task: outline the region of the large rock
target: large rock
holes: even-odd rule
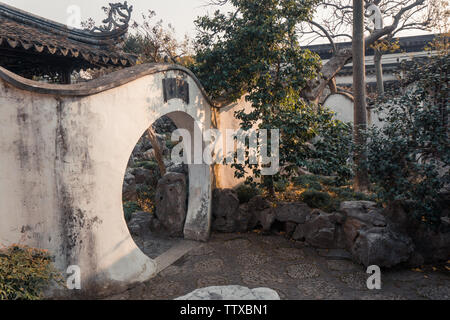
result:
[[[350,202],[351,201],[341,203],[340,211],[347,216],[343,228],[344,235],[346,246],[350,251],[353,246],[355,241],[361,231],[371,229],[376,227],[383,228],[387,226],[386,218],[382,214],[382,209],[376,208],[376,203],[365,201],[358,201]]]
[[[261,211],[268,208],[271,208],[271,203],[261,195],[260,195],[253,197],[248,203],[249,208],[250,208],[255,211]]]
[[[449,217],[441,216],[441,223],[439,227],[435,227],[428,225],[417,219],[412,211],[406,204],[398,202],[392,202],[383,212],[383,213],[392,229],[399,233],[407,234],[413,241],[416,251],[414,256],[415,260],[411,261],[411,265],[418,265],[422,263],[439,263],[450,259],[450,226],[447,221]]]
[[[127,171],[126,175],[125,175],[122,193],[123,193],[123,200],[126,201],[137,201],[136,182],[135,177],[131,173]]]
[[[317,209],[311,212],[307,217],[305,223],[298,225],[293,235],[293,239],[305,241],[308,244],[316,248],[331,249],[340,247],[339,242],[339,238],[338,231],[341,230],[337,228],[338,223],[342,222],[342,216],[338,213],[327,213]]]
[[[300,202],[296,202],[294,203],[279,203],[276,208],[275,212],[276,220],[282,222],[291,222],[299,224],[305,223],[307,218],[312,210],[307,204]]]
[[[213,222],[212,226],[213,230],[221,232],[226,232],[231,233],[236,231],[239,212],[239,199],[236,192],[231,189],[215,189],[213,192],[212,213],[213,217]]]
[[[396,230],[389,225],[387,220],[383,213],[383,209],[376,208],[376,204],[372,202],[362,201],[357,201],[353,202],[343,202],[340,209],[347,217],[343,227],[346,248],[352,255],[354,260],[367,266],[375,264],[381,267],[392,267],[408,261],[411,257],[414,250],[414,245],[410,237],[405,233],[400,230]]]
[[[236,231],[239,232],[245,232],[250,230],[250,227],[249,227],[252,216],[247,203],[239,205],[238,214],[236,222]]]
[[[143,235],[149,232],[150,230],[150,224],[153,217],[151,213],[145,212],[136,212],[132,214],[131,219],[128,224],[128,227],[131,234],[136,236],[143,237]]]
[[[215,287],[210,287],[198,289],[189,294],[179,298],[175,299],[176,300],[244,300],[281,300],[277,292],[271,289],[267,288],[262,288],[250,289],[246,287],[238,286],[217,286]]]
[[[171,166],[167,166],[167,172],[170,172],[183,174],[187,176],[189,174],[189,170],[188,165],[184,164],[173,164],[173,163],[169,165]]]
[[[378,209],[375,202],[363,201],[348,201],[346,202],[342,202],[340,208],[340,212],[344,213],[347,218],[351,218],[356,219],[364,223],[369,224],[375,226],[382,227],[386,226],[386,221],[385,217],[381,214],[382,210]]]
[[[156,192],[155,207],[156,207],[155,214],[158,220],[170,236],[182,236],[187,212],[186,202],[187,198],[187,191],[186,178],[183,174],[175,173],[168,173],[159,181]]]
[[[152,171],[142,168],[135,168],[134,170],[133,168],[132,174],[134,175],[136,184],[150,184],[152,175]]]
[[[388,228],[374,228],[367,230],[361,230],[351,250],[354,260],[364,265],[364,266],[377,265],[381,267],[392,267],[407,261],[409,260],[414,250],[414,245],[409,237],[400,233],[394,232]]]
[[[256,196],[250,200],[247,206],[248,210],[249,216],[250,217],[248,226],[251,230],[257,227],[262,227],[264,231],[269,231],[272,225],[275,221],[275,213],[273,209],[272,204],[261,196]]]

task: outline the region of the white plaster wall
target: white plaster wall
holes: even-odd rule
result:
[[[350,98],[345,95],[341,94],[331,94],[326,98],[323,105],[330,109],[336,113],[336,119],[340,120],[340,121],[353,123],[354,119],[354,103]],[[367,122],[369,126],[373,125],[379,127],[383,125],[379,118],[380,114],[377,113],[373,110],[367,109]]]
[[[244,110],[248,114],[252,109],[251,102],[246,101],[244,95],[240,100],[235,103],[229,105],[221,108],[219,110],[218,128],[223,136],[221,137],[226,137],[226,130],[240,130],[240,122],[234,115],[236,111]],[[234,188],[245,182],[245,178],[238,179],[234,177],[235,169],[229,165],[217,164],[215,170],[216,187],[221,189],[228,188]],[[223,145],[216,148],[216,153],[220,151],[226,150],[226,142],[224,138]]]
[[[345,122],[354,122],[354,115],[353,108],[354,104],[352,100],[344,95],[338,94],[330,94],[324,102],[324,106],[330,109],[336,113],[336,119]]]
[[[87,294],[98,294],[124,288],[133,283],[149,279],[155,274],[156,268],[155,262],[143,254],[134,243],[127,228],[122,207],[122,185],[129,157],[136,143],[148,127],[161,116],[175,112],[182,112],[186,117],[180,117],[178,125],[191,127],[194,120],[200,122],[203,131],[211,126],[211,112],[210,107],[194,81],[181,71],[169,71],[144,77],[117,88],[87,97],[59,97],[37,94],[17,89],[0,79],[0,244],[5,246],[16,243],[49,250],[56,258],[57,266],[63,271],[70,265],[80,265],[82,273],[82,285]],[[190,166],[190,198],[185,233],[188,238],[205,241],[209,235],[210,219],[211,177],[210,167],[206,165]],[[164,104],[162,82],[163,77],[174,78],[181,77],[190,84],[190,101],[189,106],[180,99],[173,99]]]

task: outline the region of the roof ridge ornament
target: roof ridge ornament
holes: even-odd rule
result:
[[[123,3],[109,3],[109,7],[101,7],[108,16],[105,20],[101,21],[106,25],[98,27],[95,27],[90,30],[92,32],[97,32],[101,33],[105,32],[109,32],[117,30],[124,30],[128,29],[132,11],[133,11],[133,6],[128,6],[127,0]]]

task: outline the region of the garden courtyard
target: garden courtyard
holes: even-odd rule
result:
[[[174,263],[159,273],[155,278],[121,294],[108,297],[107,299],[122,300],[170,300],[187,294],[199,288],[218,286],[239,285],[250,288],[268,287],[275,290],[282,300],[321,300],[325,299],[350,300],[396,300],[417,299],[446,300],[450,299],[450,260],[446,265],[407,269],[403,268],[382,271],[382,290],[368,290],[366,283],[369,276],[363,266],[353,263],[343,250],[319,250],[308,247],[301,243],[289,240],[281,235],[262,235],[257,233],[229,234],[214,233],[209,242],[204,244],[196,243],[185,246],[192,249]],[[145,250],[145,246],[136,238],[138,244]],[[152,254],[148,248],[147,254]]]

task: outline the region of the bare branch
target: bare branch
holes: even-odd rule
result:
[[[324,27],[323,27],[319,24],[311,20],[311,21],[308,22],[310,23],[318,28],[325,34],[329,41],[332,47],[333,53],[335,53],[337,52],[337,48],[332,37]]]

